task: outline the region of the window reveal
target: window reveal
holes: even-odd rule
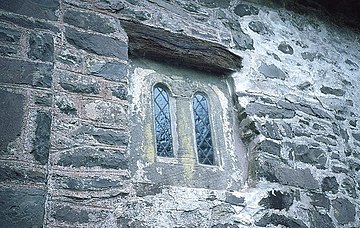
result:
[[[193,106],[194,118],[195,128],[196,146],[197,150],[198,162],[202,164],[214,165],[214,153],[211,135],[211,131],[210,124],[208,109],[208,103],[206,97],[200,94],[195,94],[193,101]]]
[[[165,88],[161,85],[155,85],[153,90],[154,104],[154,120],[155,124],[156,146],[157,156],[168,157],[174,157],[172,141],[171,127],[170,110],[169,97],[167,92]]]

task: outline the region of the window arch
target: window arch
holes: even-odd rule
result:
[[[213,145],[211,133],[211,129],[209,115],[209,111],[208,102],[206,96],[200,93],[196,93],[193,98],[193,108],[195,129],[196,147],[198,162],[202,164],[213,165],[215,164],[215,158]]]
[[[153,92],[154,114],[154,125],[156,142],[156,146],[157,156],[168,157],[174,157],[171,126],[170,104],[169,99],[168,90],[166,86],[161,84],[156,84],[153,88]]]

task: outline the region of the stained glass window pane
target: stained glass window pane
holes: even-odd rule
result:
[[[171,126],[169,98],[167,91],[161,86],[158,85],[154,87],[154,113],[155,125],[156,143],[157,155],[165,157],[172,157],[174,156],[172,143]]]
[[[208,109],[208,105],[206,97],[200,94],[196,94],[193,99],[193,107],[195,123],[195,130],[197,150],[198,159],[199,163],[203,164],[214,165],[214,153],[212,141],[211,136],[211,131],[209,117]]]

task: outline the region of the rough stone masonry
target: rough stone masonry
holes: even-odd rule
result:
[[[302,6],[299,1],[213,0],[1,0],[0,7],[0,227],[360,227],[360,191],[360,95],[360,34],[356,27],[345,26],[348,21],[338,24],[322,13],[320,1],[310,1]],[[153,183],[130,172],[133,162],[129,148],[134,139],[129,136],[133,128],[131,121],[132,93],[132,58],[149,57],[161,63],[168,63],[224,75],[234,80],[234,110],[240,124],[236,132],[246,147],[246,162],[248,166],[245,183],[237,190],[186,187]]]

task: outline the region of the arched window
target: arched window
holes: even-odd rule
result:
[[[215,164],[214,157],[214,152],[211,135],[211,130],[208,109],[208,103],[206,98],[203,94],[196,93],[193,99],[193,106],[194,118],[195,128],[196,146],[197,150],[198,162],[202,164],[213,165]]]
[[[155,85],[153,90],[154,108],[154,121],[155,125],[156,147],[157,155],[165,157],[174,157],[173,148],[171,128],[170,108],[169,97],[167,90],[165,86],[161,84]]]

